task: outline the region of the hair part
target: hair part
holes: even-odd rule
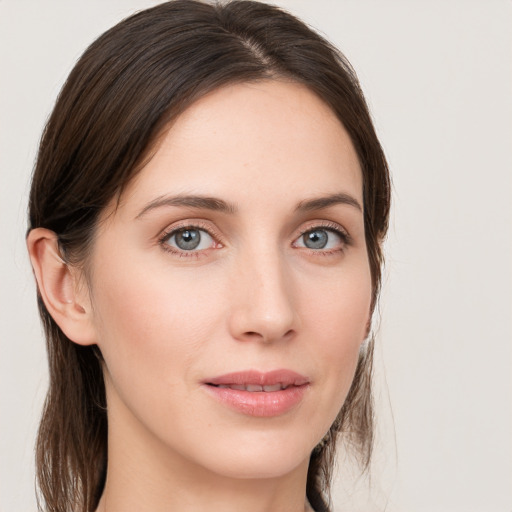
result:
[[[390,191],[388,168],[356,76],[348,61],[328,42],[291,15],[274,6],[248,1],[236,1],[213,5],[194,0],[169,1],[133,15],[104,33],[87,49],[70,74],[60,94],[42,136],[29,199],[29,229],[44,227],[56,232],[65,262],[85,268],[101,213],[143,167],[163,130],[198,98],[227,84],[284,78],[307,86],[331,108],[348,132],[362,168],[365,234],[372,279],[372,311],[377,301],[383,260],[381,244],[388,227]],[[41,508],[53,512],[67,511],[94,512],[104,487],[107,465],[107,415],[101,356],[97,347],[81,347],[68,339],[53,320],[39,295],[38,300],[47,342],[50,381],[37,441],[37,477],[41,495]],[[369,340],[361,353],[350,392],[324,443],[312,452],[307,483],[307,497],[317,512],[329,510],[329,492],[336,440],[340,431],[359,457],[363,468],[369,465],[373,436],[373,416],[371,386],[373,340]]]

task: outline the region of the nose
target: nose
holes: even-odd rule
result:
[[[296,297],[291,276],[286,264],[277,252],[273,253],[264,249],[259,254],[253,253],[250,257],[241,259],[234,278],[230,295],[232,299],[229,318],[229,328],[232,336],[239,341],[257,341],[265,343],[269,343],[292,338],[297,331],[298,325],[298,318],[296,309],[294,305]]]

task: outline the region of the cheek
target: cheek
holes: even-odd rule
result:
[[[104,265],[96,275],[93,290],[93,297],[98,343],[113,381],[131,387],[131,382],[137,381],[143,384],[139,393],[150,392],[149,387],[164,383],[167,388],[177,385],[179,374],[183,382],[183,375],[191,365],[214,322],[213,306],[197,299],[204,295],[199,288],[200,284],[177,278],[176,273],[152,272],[147,271],[147,265],[138,264],[134,258],[129,266]]]
[[[133,257],[129,267],[111,266],[98,273],[95,280],[93,297],[96,313],[98,344],[104,357],[110,417],[131,426],[132,419],[137,418],[136,424],[145,425],[153,432],[180,431],[179,421],[186,422],[189,400],[197,396],[196,369],[199,361],[213,335],[217,319],[215,301],[206,300],[213,295],[205,290],[202,282],[176,272],[166,272],[164,268],[150,272]],[[194,419],[190,416],[188,423],[193,424]]]
[[[359,346],[365,337],[370,316],[371,296],[371,277],[368,265],[364,261],[346,269],[346,271],[330,277],[314,288],[315,293],[303,294],[306,301],[303,307],[322,340],[322,347],[334,355],[338,353],[342,354],[347,350],[352,350],[354,345]]]
[[[318,292],[308,300],[308,310],[309,327],[315,341],[311,348],[310,356],[322,370],[321,380],[325,391],[321,405],[325,411],[330,410],[329,417],[333,421],[341,407],[351,386],[359,356],[361,344],[366,337],[370,316],[371,294],[371,276],[368,268],[363,265],[319,288]]]

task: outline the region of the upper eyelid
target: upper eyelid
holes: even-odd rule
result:
[[[329,229],[337,231],[346,232],[347,232],[347,230],[337,223],[336,223],[329,221],[319,221],[318,223],[314,222],[310,225],[301,229],[301,231],[306,232],[316,229]]]
[[[351,236],[348,230],[337,222],[329,221],[324,221],[318,220],[320,221],[314,221],[309,225],[300,229],[300,236],[308,232],[313,231],[316,229],[322,229],[331,230],[340,233],[344,237],[350,240]]]
[[[188,228],[192,229],[196,229],[205,231],[211,236],[219,242],[221,237],[218,230],[213,228],[211,224],[204,221],[198,220],[185,220],[183,221],[179,221],[165,228],[161,231],[157,237],[160,240],[162,240],[169,237],[173,234],[179,231],[184,230]]]

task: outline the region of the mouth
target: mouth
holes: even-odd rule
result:
[[[213,384],[208,384],[216,387],[226,389],[231,389],[243,391],[254,392],[273,392],[288,389],[291,385],[286,385],[282,383],[278,383],[273,385],[266,385],[262,386],[257,384],[240,384],[242,385],[234,384],[221,384],[217,385]]]
[[[231,387],[235,389],[258,392],[265,391],[277,391],[292,386],[300,386],[308,383],[309,379],[303,375],[291,370],[284,369],[272,370],[274,371],[262,372],[255,370],[250,370],[230,373],[205,380],[203,383],[218,387]]]
[[[296,372],[289,370],[276,370],[269,372],[262,372],[252,370],[227,374],[209,379],[203,382],[204,386],[210,395],[222,404],[243,414],[251,416],[266,417],[278,416],[292,410],[302,401],[310,383],[308,378]]]

